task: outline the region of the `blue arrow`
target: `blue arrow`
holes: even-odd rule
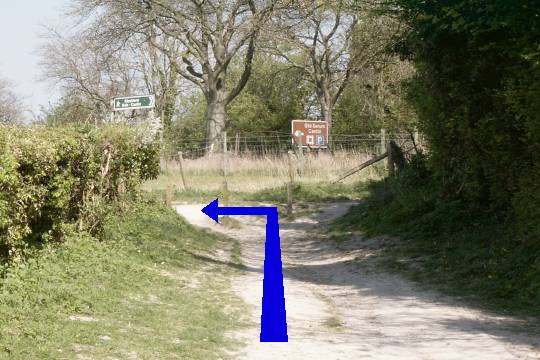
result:
[[[218,198],[216,199],[203,208],[202,212],[218,223],[220,215],[246,215],[267,216],[264,269],[262,308],[260,342],[288,342],[285,304],[283,280],[281,255],[279,231],[278,212],[276,207],[219,207]]]
[[[218,224],[218,216],[223,215],[236,215],[240,216],[244,215],[263,216],[273,215],[275,213],[277,217],[277,207],[219,207],[218,198],[216,199],[203,208],[201,211],[212,219]]]

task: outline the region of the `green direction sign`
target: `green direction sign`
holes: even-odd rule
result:
[[[143,96],[120,97],[114,99],[114,111],[128,110],[145,109],[155,108],[155,95],[141,95]]]

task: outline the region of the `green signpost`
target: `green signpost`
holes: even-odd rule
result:
[[[130,110],[145,109],[150,109],[155,107],[155,95],[141,95],[143,96],[120,97],[114,99],[114,111]]]

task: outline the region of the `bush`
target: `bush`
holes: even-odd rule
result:
[[[408,25],[396,50],[400,55],[413,61],[417,70],[416,76],[409,84],[409,97],[417,110],[421,128],[429,140],[431,167],[435,173],[438,185],[447,199],[461,199],[468,208],[516,216],[518,230],[528,240],[540,244],[540,227],[538,221],[540,198],[536,184],[540,170],[540,51],[540,3],[536,0],[495,0],[491,1],[473,0],[426,1],[412,0],[394,0],[393,10]]]
[[[96,214],[123,197],[134,194],[142,180],[158,176],[158,149],[156,145],[144,142],[141,135],[134,129],[119,127],[94,128],[89,126],[52,127],[40,126],[25,127],[5,127],[0,129],[0,245],[5,256],[12,258],[21,255],[29,245],[49,240],[61,240],[67,224],[78,224],[79,228],[94,231],[98,228],[99,218]]]

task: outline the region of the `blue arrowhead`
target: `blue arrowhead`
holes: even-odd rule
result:
[[[216,198],[216,199],[203,208],[201,211],[216,222],[217,224],[218,222],[218,217],[219,213],[218,206],[218,198]]]

